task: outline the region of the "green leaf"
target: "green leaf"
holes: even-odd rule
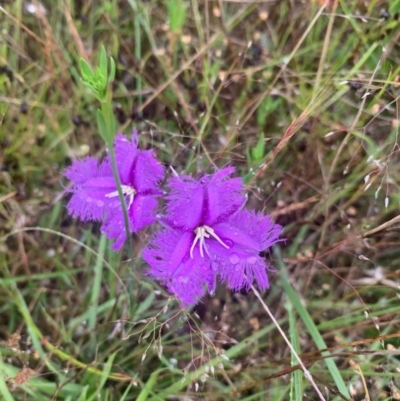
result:
[[[80,60],[80,66],[82,79],[84,82],[86,81],[94,78],[94,73],[90,65],[82,58]]]
[[[4,379],[3,372],[4,369],[3,368],[2,356],[0,353],[0,393],[2,396],[4,401],[14,401],[14,399],[9,390],[6,382]]]
[[[282,102],[281,98],[275,99],[275,100],[271,97],[267,96],[262,102],[258,108],[256,114],[257,124],[260,128],[265,126],[265,122],[268,116],[272,114],[277,108],[282,106]]]
[[[136,399],[136,401],[146,401],[154,386],[155,385],[160,372],[161,371],[154,371],[150,376],[148,380],[144,385],[139,395]]]
[[[180,33],[185,22],[186,18],[186,5],[180,0],[169,0],[167,4],[168,12],[168,17],[170,24],[171,31],[175,33]]]
[[[125,401],[125,400],[129,393],[131,388],[133,385],[131,382],[128,387],[126,389],[124,393],[120,399],[119,401]]]
[[[86,401],[87,399],[87,394],[89,387],[89,385],[86,385],[83,389],[81,394],[78,400],[76,401]]]
[[[110,70],[109,74],[108,83],[110,83],[115,79],[116,67],[114,59],[111,56],[110,61]]]
[[[285,306],[288,312],[289,322],[290,337],[290,341],[293,347],[297,354],[301,354],[299,339],[299,332],[296,323],[295,315],[293,309],[293,305],[288,301]],[[298,369],[291,373],[290,388],[290,399],[296,401],[302,401],[303,397],[303,381],[302,383],[303,376],[303,372],[299,369]],[[291,359],[291,365],[293,366],[297,365],[298,361],[292,352]]]
[[[390,14],[394,14],[398,12],[400,12],[400,1],[398,0],[394,0],[390,2],[389,3],[389,10]]]
[[[107,380],[109,379],[110,373],[113,365],[113,361],[118,351],[112,354],[111,354],[104,367],[101,378],[99,386],[96,391],[88,400],[88,401],[92,401],[101,397],[98,397]]]
[[[264,133],[262,132],[259,137],[257,144],[252,150],[251,152],[253,161],[257,163],[261,162],[264,156],[265,146],[265,140]]]
[[[107,61],[107,56],[106,51],[104,45],[101,46],[100,59],[98,71],[98,76],[102,78],[106,78],[108,74]]]
[[[90,304],[89,327],[91,330],[95,330],[98,307],[98,303],[100,296],[101,283],[102,279],[103,266],[103,262],[107,241],[106,236],[102,235],[100,238],[99,247],[94,269],[94,279],[91,290],[92,291],[91,296]]]
[[[149,293],[149,294],[144,301],[140,302],[135,313],[138,316],[149,309],[153,302],[155,298],[155,294],[153,291]]]
[[[291,285],[287,276],[285,270],[280,250],[278,246],[275,246],[274,253],[277,258],[277,262],[280,272],[281,277],[280,281],[288,298],[300,317],[319,350],[326,350],[327,346],[321,334],[315,324],[311,316],[296,292]],[[345,397],[350,398],[350,395],[346,385],[334,360],[329,357],[330,353],[329,351],[322,351],[321,354],[326,357],[324,361],[336,385],[339,392]]]

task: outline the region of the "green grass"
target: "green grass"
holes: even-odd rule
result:
[[[141,147],[154,149],[160,159],[180,173],[194,174],[232,163],[247,185],[250,207],[269,213],[283,226],[285,240],[269,255],[271,288],[262,295],[327,400],[394,400],[400,391],[398,317],[399,223],[384,224],[399,215],[400,160],[398,143],[400,80],[400,1],[331,1],[324,7],[322,1],[238,2],[187,0],[171,2],[137,0],[41,2],[47,12],[27,12],[27,1],[5,1],[0,7],[0,353],[0,393],[3,400],[152,400],[178,399],[209,400],[285,400],[319,399],[288,347],[253,293],[232,293],[221,285],[213,298],[208,296],[199,305],[184,312],[163,287],[148,278],[139,252],[151,233],[151,228],[133,238],[133,262],[127,254],[111,252],[98,226],[73,220],[66,214],[62,172],[75,157],[104,154],[105,147],[96,127],[97,102],[80,81],[80,57],[96,66],[102,44],[115,61],[117,70],[112,98],[121,131],[128,135],[134,126],[139,130]]]

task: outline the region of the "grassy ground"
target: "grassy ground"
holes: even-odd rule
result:
[[[400,160],[398,147],[400,79],[400,1],[315,0],[247,1],[176,0],[168,5],[157,0],[86,0],[40,1],[6,0],[0,3],[0,393],[4,400],[253,400],[319,400],[276,328],[253,293],[232,293],[221,285],[214,297],[207,297],[193,310],[183,311],[164,289],[145,276],[139,250],[152,232],[148,231],[133,239],[135,272],[124,253],[112,253],[96,225],[77,222],[66,214],[62,173],[75,157],[104,154],[104,146],[95,128],[96,101],[79,81],[79,58],[96,63],[102,43],[118,65],[114,88],[114,104],[121,131],[127,134],[137,126],[142,148],[154,148],[159,158],[179,172],[213,171],[213,166],[235,165],[247,184],[250,206],[269,213],[283,226],[286,240],[267,257],[276,270],[270,272],[271,288],[262,296],[328,400],[400,400],[399,319],[399,242]],[[126,289],[133,279],[133,292]]]

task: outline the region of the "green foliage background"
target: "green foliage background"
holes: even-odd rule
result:
[[[4,400],[276,400],[318,399],[278,332],[253,293],[233,293],[220,285],[215,296],[186,311],[161,287],[147,277],[139,252],[151,233],[150,229],[132,238],[133,260],[123,253],[113,254],[97,225],[77,222],[66,214],[62,171],[75,158],[105,154],[105,145],[96,127],[97,102],[80,80],[80,58],[92,66],[98,65],[102,44],[116,64],[112,103],[119,131],[129,135],[134,126],[139,130],[141,148],[152,148],[167,166],[192,175],[231,163],[246,182],[251,207],[272,215],[284,228],[285,241],[265,256],[271,265],[271,288],[262,296],[328,400],[400,400],[398,347],[399,327],[399,189],[400,1],[317,0],[295,1],[110,0],[88,0],[38,1],[6,0],[0,3],[0,394]]]

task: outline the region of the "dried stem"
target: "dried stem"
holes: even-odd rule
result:
[[[303,363],[284,332],[264,301],[258,291],[252,286],[251,288],[254,293],[269,316],[287,344],[289,348],[297,360],[300,366],[303,371],[305,376],[310,382],[314,388],[319,397],[321,401],[326,401],[326,400],[317,386],[313,379],[311,373],[307,369]]]

